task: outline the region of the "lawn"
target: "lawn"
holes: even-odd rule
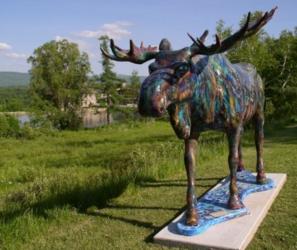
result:
[[[183,163],[183,142],[176,139],[169,125],[163,122],[147,122],[106,127],[95,130],[86,130],[75,132],[67,131],[41,135],[33,139],[0,138],[0,249],[168,249],[152,242],[152,236],[157,232],[185,206],[186,181]],[[283,172],[288,174],[288,179],[254,238],[248,249],[297,249],[297,214],[296,210],[297,168],[295,164],[297,151],[297,126],[290,126],[282,128],[267,129],[264,156],[267,172]],[[201,194],[214,185],[223,177],[228,174],[226,137],[222,134],[205,133],[200,141],[197,171],[197,193]],[[255,170],[255,150],[251,133],[247,132],[244,138],[244,155],[246,167],[250,170]]]

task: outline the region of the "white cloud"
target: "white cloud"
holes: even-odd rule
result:
[[[126,28],[132,25],[132,23],[131,22],[123,21],[118,21],[116,22],[103,24],[98,30],[86,30],[79,33],[78,35],[82,37],[89,38],[98,38],[103,35],[106,35],[110,37],[111,38],[118,40],[124,37],[131,35],[131,32]]]
[[[0,42],[0,53],[2,50],[2,55],[12,59],[24,59],[28,57],[26,54],[20,53],[10,52],[8,53],[3,51],[11,50],[12,48],[12,46],[6,43],[4,43]]]
[[[9,44],[0,42],[0,51],[3,50],[8,50],[12,48]]]
[[[13,59],[24,59],[28,57],[26,54],[20,53],[6,53],[5,56],[6,56]]]

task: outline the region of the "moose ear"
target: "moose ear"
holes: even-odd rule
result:
[[[162,39],[159,45],[159,51],[172,50],[171,45],[171,44],[168,39],[164,38],[165,39]]]
[[[149,75],[150,74],[154,71],[158,69],[158,64],[155,62],[151,63],[148,67],[149,71]]]

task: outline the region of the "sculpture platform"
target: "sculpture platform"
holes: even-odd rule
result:
[[[267,177],[274,181],[274,188],[264,191],[249,194],[244,200],[246,211],[242,211],[241,217],[234,218],[215,225],[208,228],[198,229],[200,228],[186,228],[180,227],[184,217],[184,213],[181,214],[154,236],[154,242],[165,245],[172,246],[183,246],[198,249],[245,249],[251,240],[257,229],[264,218],[277,195],[286,181],[286,174],[267,174]],[[228,178],[225,178],[205,195],[198,201],[200,201],[207,197],[207,195],[223,187],[228,182]],[[216,216],[218,218],[226,216],[226,211],[221,211],[215,212],[211,215],[214,217],[214,221],[217,222]]]

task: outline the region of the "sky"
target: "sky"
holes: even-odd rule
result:
[[[200,36],[206,28],[210,31],[206,44],[214,43],[213,38],[217,21],[223,19],[226,25],[232,27],[234,31],[239,28],[238,24],[243,15],[255,10],[268,11],[278,5],[278,9],[271,21],[266,25],[265,30],[272,36],[277,37],[282,30],[293,30],[297,23],[297,1],[293,0],[236,0],[151,0],[147,1],[135,0],[27,0],[1,0],[0,19],[0,71],[9,71],[26,72],[31,68],[26,59],[41,45],[52,40],[67,39],[78,44],[80,49],[88,54],[93,73],[101,74],[100,54],[98,36],[107,35],[115,39],[116,44],[123,48],[128,48],[130,38],[138,45],[143,41],[145,45],[158,45],[162,38],[166,38],[171,41],[173,49],[180,49],[190,45],[191,41],[186,34],[188,32],[195,36]],[[127,62],[116,62],[114,70],[117,74],[129,74],[136,69],[140,75],[147,75],[147,63],[138,65]]]

